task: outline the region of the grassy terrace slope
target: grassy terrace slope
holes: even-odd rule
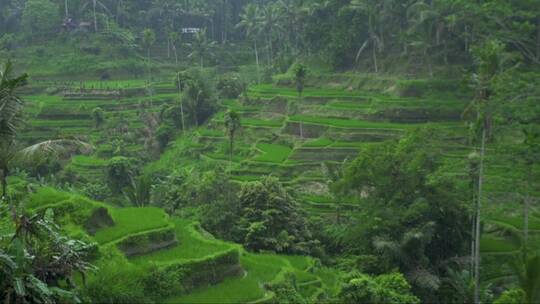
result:
[[[102,203],[93,201],[79,195],[55,190],[51,188],[41,187],[34,193],[27,196],[25,205],[34,212],[51,208],[55,211],[55,216],[69,234],[87,234],[103,248],[114,246],[126,255],[129,262],[143,270],[154,264],[166,272],[174,271],[178,266],[182,266],[184,279],[177,283],[187,286],[185,292],[167,299],[156,299],[160,302],[175,303],[244,303],[272,299],[273,294],[263,286],[267,283],[277,283],[291,275],[295,277],[300,290],[306,297],[314,299],[336,294],[338,275],[334,270],[317,267],[314,259],[303,256],[284,256],[272,254],[256,254],[246,252],[238,245],[217,240],[199,227],[198,223],[177,217],[171,218],[158,208],[115,208]],[[17,189],[17,181],[13,181]]]
[[[220,101],[220,110],[209,122],[173,143],[160,160],[147,166],[147,172],[158,172],[176,163],[196,162],[200,157],[232,168],[233,179],[240,182],[254,180],[264,175],[272,174],[279,177],[284,184],[297,192],[303,207],[312,215],[331,218],[336,216],[336,207],[326,185],[327,178],[320,164],[335,165],[354,158],[364,148],[386,140],[399,138],[409,130],[429,125],[435,129],[446,159],[445,167],[449,175],[466,177],[466,155],[472,151],[466,144],[466,130],[459,118],[468,101],[449,93],[422,94],[418,97],[402,97],[380,86],[370,87],[338,85],[331,86],[307,86],[301,99],[294,88],[267,84],[248,87],[248,99],[228,99]],[[151,98],[144,93],[144,83],[139,81],[97,82],[85,82],[85,87],[94,89],[79,96],[59,93],[50,95],[44,89],[56,84],[42,83],[27,96],[29,106],[28,113],[34,117],[23,137],[31,141],[66,135],[84,136],[97,146],[95,155],[75,157],[67,167],[88,182],[102,178],[106,163],[113,153],[112,138],[106,128],[95,128],[90,112],[96,107],[104,109],[107,122],[115,119],[126,121],[134,133],[144,125],[137,112],[141,105],[156,112],[162,104],[172,102],[176,96],[171,90],[172,84],[155,84],[155,94]],[[484,205],[486,232],[481,245],[486,261],[483,275],[487,281],[494,282],[507,276],[510,270],[503,267],[493,267],[513,258],[520,246],[504,236],[504,230],[510,229],[520,234],[523,228],[519,205],[508,195],[521,186],[516,184],[523,172],[523,166],[512,164],[507,144],[499,143],[489,144],[487,149],[485,186],[489,203]],[[130,261],[136,265],[182,263],[200,256],[208,256],[228,250],[232,245],[206,238],[198,230],[196,224],[180,219],[163,218],[158,211],[148,210],[148,214],[136,214],[137,210],[106,208],[118,226],[105,227],[95,233],[94,239],[103,244],[109,244],[128,236],[157,230],[175,234],[176,242],[163,243],[163,248],[130,257]],[[284,257],[248,254],[241,251],[240,261],[246,273],[242,276],[229,277],[220,285],[196,288],[191,294],[170,298],[171,302],[199,302],[207,298],[228,302],[249,301],[271,296],[261,287],[262,283],[278,278],[283,271],[302,272],[304,268],[290,265]],[[223,115],[228,108],[240,113],[243,127],[236,139],[231,163],[229,163],[229,149],[223,126]],[[538,213],[531,218],[531,238],[539,240]],[[305,292],[321,285],[327,291],[332,289],[331,279],[324,279],[321,273],[320,278],[324,284],[307,285]],[[134,155],[143,148],[142,143],[135,141],[126,145],[127,150]],[[353,201],[340,204],[346,210],[354,210],[358,206]],[[248,294],[235,292],[242,286],[253,286]],[[121,91],[119,96],[103,96],[103,93]],[[67,86],[66,91],[76,91],[79,84]],[[151,219],[139,223],[140,218]]]
[[[347,159],[353,159],[363,147],[376,144],[385,140],[399,138],[409,130],[429,125],[438,130],[440,138],[448,147],[449,155],[461,158],[468,154],[455,143],[465,139],[465,129],[460,120],[461,112],[467,101],[445,94],[440,96],[404,97],[385,95],[368,90],[358,90],[324,87],[307,87],[301,98],[293,87],[287,87],[264,84],[249,87],[247,94],[249,99],[228,99],[221,102],[222,111],[216,114],[207,126],[202,127],[194,133],[193,139],[199,144],[196,148],[207,159],[229,165],[229,150],[223,127],[223,114],[226,109],[236,110],[241,116],[243,130],[237,135],[232,160],[233,178],[238,181],[248,181],[257,179],[261,176],[271,174],[278,176],[284,183],[301,193],[309,193],[305,208],[311,213],[324,216],[333,214],[335,209],[324,190],[326,179],[320,163],[338,164]],[[180,143],[181,149],[185,150],[186,143]],[[323,189],[323,191],[313,193],[313,189]]]
[[[121,147],[123,155],[136,156],[144,149],[144,142],[138,134],[143,132],[145,124],[141,112],[157,113],[164,104],[170,103],[178,98],[172,83],[152,83],[153,93],[149,97],[144,80],[119,80],[114,81],[54,82],[40,81],[25,89],[26,111],[30,117],[29,122],[21,136],[27,142],[32,143],[53,138],[58,138],[75,136],[93,144],[96,148],[95,154],[89,157],[83,156],[75,157],[68,166],[68,171],[76,176],[80,182],[94,182],[102,180],[104,176],[104,169],[108,160],[115,153],[115,149]],[[95,123],[92,112],[97,108],[102,108],[104,115],[104,122],[98,127]],[[124,139],[114,147],[115,139]]]
[[[440,147],[446,157],[445,166],[449,175],[466,177],[466,157],[471,151],[466,141],[466,129],[461,121],[461,114],[467,103],[467,99],[456,97],[449,93],[416,97],[404,97],[380,94],[379,92],[321,87],[317,88],[307,87],[301,99],[294,88],[269,85],[259,85],[248,88],[249,100],[227,100],[222,103],[222,108],[236,110],[242,117],[244,127],[236,142],[232,165],[235,180],[247,181],[256,179],[263,175],[272,174],[278,176],[285,184],[299,192],[303,206],[312,215],[333,218],[336,212],[336,206],[324,186],[326,178],[321,170],[321,163],[337,164],[344,160],[353,158],[366,146],[375,145],[384,140],[399,138],[408,130],[428,125],[437,130]],[[482,252],[486,260],[482,274],[486,281],[491,282],[507,277],[512,270],[499,266],[514,258],[521,247],[503,234],[509,226],[518,234],[522,234],[523,219],[520,213],[521,207],[500,199],[521,185],[515,185],[523,169],[518,165],[507,166],[513,162],[505,158],[504,147],[492,144],[488,148],[486,163],[486,191],[490,202],[484,206],[487,215],[485,219],[486,229],[481,244]],[[203,152],[208,158],[228,165],[228,149],[223,130],[222,112],[217,114],[215,119],[194,135],[196,140],[204,146]],[[533,240],[537,239],[535,228],[536,219],[532,217],[530,226]],[[354,202],[344,202],[341,207],[350,210],[356,208]],[[197,300],[194,298],[187,298],[186,302]],[[511,216],[500,217],[503,213]],[[234,279],[229,284],[236,284]]]

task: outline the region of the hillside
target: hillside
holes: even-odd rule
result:
[[[540,3],[536,0],[384,0],[225,0],[221,1],[131,0],[1,0],[0,5],[0,300],[4,304],[53,303],[245,303],[252,304],[371,303],[408,304],[431,303],[540,303],[540,73]]]

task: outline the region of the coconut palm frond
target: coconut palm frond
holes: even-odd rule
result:
[[[411,271],[407,274],[408,279],[413,283],[418,286],[424,289],[431,290],[438,290],[441,284],[440,278],[436,275],[423,268],[419,268]]]
[[[400,256],[401,248],[399,243],[389,239],[382,237],[376,237],[373,241],[373,246],[375,250],[381,253],[385,253],[390,255],[393,257],[398,257]]]
[[[93,150],[93,146],[77,139],[61,139],[57,140],[49,140],[32,145],[19,151],[17,156],[25,160],[30,160],[40,158],[49,155],[53,154],[58,155],[66,154],[70,155],[76,153],[81,153],[85,154],[89,153]]]
[[[525,296],[524,303],[538,303],[540,300],[540,255],[536,254],[531,257],[524,257],[521,264],[517,263],[515,265],[516,272],[520,287],[525,292]]]

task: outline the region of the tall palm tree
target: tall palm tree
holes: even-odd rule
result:
[[[244,10],[240,16],[240,22],[236,26],[237,28],[241,28],[245,30],[247,37],[253,41],[257,69],[258,83],[260,83],[260,70],[259,55],[258,50],[257,41],[261,32],[260,27],[261,16],[259,8],[257,4],[250,3],[244,7]]]
[[[440,11],[435,8],[433,3],[427,3],[423,1],[419,1],[407,8],[407,18],[410,24],[408,31],[409,36],[413,38],[413,42],[410,44],[419,47],[422,51],[422,55],[429,70],[430,77],[433,77],[433,71],[429,51],[432,47],[434,43],[433,39],[435,35],[438,41],[440,38],[440,27],[437,26],[440,16]]]
[[[168,36],[169,41],[171,45],[175,58],[175,64],[178,65],[178,50],[177,45],[180,45],[181,47],[182,41],[182,37],[179,33],[175,31],[171,31]]]
[[[534,171],[535,165],[538,164],[540,157],[540,133],[532,127],[527,128],[529,129],[524,129],[523,132],[525,137],[524,144],[526,149],[525,153],[526,169],[527,190],[527,194],[524,199],[524,245],[526,249],[528,247],[529,229],[529,213],[530,209],[531,201],[530,193],[534,191],[533,186],[535,179],[538,173]]]
[[[383,43],[382,36],[379,34],[383,31],[377,31],[377,26],[381,26],[381,21],[380,23],[379,17],[381,1],[377,0],[352,0],[350,6],[352,9],[357,10],[361,12],[367,16],[368,22],[368,38],[362,45],[358,51],[356,57],[357,62],[365,49],[369,46],[371,46],[374,70],[377,74],[379,70],[379,65],[377,55],[377,53],[382,52],[383,48]]]
[[[206,29],[198,31],[196,34],[193,41],[190,45],[193,51],[187,57],[191,58],[195,57],[199,59],[201,71],[204,67],[204,58],[213,55],[213,49],[216,42],[209,42],[206,35]]]
[[[234,140],[236,132],[240,129],[241,125],[240,116],[236,112],[232,110],[228,110],[225,115],[224,120],[225,127],[227,135],[229,138],[229,160],[231,164],[232,162],[233,150],[234,144]]]
[[[142,37],[142,43],[145,48],[146,48],[147,54],[147,63],[148,79],[149,83],[151,79],[150,60],[150,50],[156,41],[156,35],[154,31],[151,29],[147,28],[143,30]]]
[[[267,53],[268,57],[268,64],[272,66],[273,60],[273,40],[276,29],[279,29],[279,12],[278,7],[272,4],[269,4],[263,8],[262,12],[261,27],[263,31],[266,35],[268,51]]]
[[[286,26],[281,26],[287,29],[286,34],[288,38],[288,44],[292,46],[296,52],[298,51],[299,45],[299,35],[300,29],[299,29],[301,14],[302,16],[302,6],[300,1],[296,0],[280,0],[276,3],[280,11],[281,18],[280,19],[284,24]]]
[[[182,90],[182,86],[180,82],[180,80],[181,72],[178,72],[176,76],[177,76],[178,95],[178,101],[181,114],[181,118],[182,132],[185,132],[185,122],[183,105]]]
[[[68,1],[69,0],[65,0],[64,2],[65,18],[67,19],[69,16]]]
[[[82,7],[82,10],[86,10],[86,8],[90,5],[92,6],[92,10],[94,22],[94,29],[96,33],[98,31],[97,12],[97,7],[101,7],[104,12],[108,13],[110,12],[106,5],[102,2],[98,0],[86,0]]]

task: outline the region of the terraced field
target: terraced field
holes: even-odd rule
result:
[[[183,161],[196,161],[201,157],[231,169],[233,179],[239,182],[255,180],[265,175],[275,175],[287,186],[296,192],[303,207],[310,215],[334,219],[338,206],[328,190],[324,166],[333,166],[352,159],[366,147],[391,139],[398,139],[411,129],[428,126],[434,129],[446,159],[447,174],[466,177],[466,156],[472,151],[465,140],[467,130],[460,120],[461,111],[468,101],[452,97],[401,97],[359,90],[307,87],[301,98],[293,88],[264,84],[248,88],[248,99],[228,99],[220,101],[220,111],[205,125],[180,138],[161,157],[161,162],[149,164],[146,169],[151,172],[159,171],[160,164],[180,163],[178,157],[184,157]],[[220,284],[198,286],[189,293],[171,297],[168,301],[172,303],[189,303],[206,302],[210,299],[225,303],[250,302],[271,298],[272,294],[262,287],[266,283],[282,279],[285,272],[295,273],[302,292],[312,298],[335,292],[335,273],[314,268],[310,258],[247,253],[237,246],[212,239],[199,229],[196,223],[177,218],[170,219],[157,209],[116,209],[107,207],[116,226],[99,229],[93,237],[102,245],[125,243],[131,263],[142,266],[152,262],[164,266],[212,257],[236,250],[243,271],[220,279]],[[100,107],[106,111],[106,118],[121,117],[130,122],[129,128],[135,131],[144,127],[137,112],[141,105],[154,112],[163,104],[171,102],[177,97],[171,84],[156,84],[153,97],[144,93],[144,83],[138,81],[88,82],[85,86],[95,89],[80,96],[74,93],[51,95],[44,93],[45,84],[28,95],[29,105],[28,113],[35,116],[23,136],[30,141],[69,135],[88,137],[98,148],[93,156],[77,156],[66,166],[86,181],[102,179],[107,161],[113,154],[113,148],[106,130],[95,127],[91,117],[92,108]],[[524,168],[512,163],[507,152],[495,143],[487,147],[485,186],[489,203],[485,205],[485,233],[481,245],[486,267],[482,274],[485,282],[496,283],[508,277],[513,271],[507,267],[497,267],[515,258],[521,246],[508,231],[516,235],[523,235],[523,221],[519,206],[510,195],[518,186]],[[223,123],[223,114],[228,108],[241,114],[242,129],[236,140],[231,163]],[[156,233],[165,237],[139,253],[129,246],[131,236],[154,238]],[[535,209],[530,220],[531,242],[540,243],[540,217]],[[358,206],[352,200],[339,203],[340,210],[355,210]],[[142,148],[141,143],[134,142],[128,147],[133,153]],[[51,191],[46,195],[56,197],[57,202],[69,199]],[[122,92],[117,97],[107,97],[102,94],[113,91]],[[76,91],[76,86],[66,88],[65,92]],[[144,223],[138,221],[142,216]]]
[[[161,302],[174,303],[239,303],[271,301],[274,295],[265,285],[278,283],[294,276],[300,292],[310,299],[324,298],[336,293],[338,276],[337,271],[319,267],[312,258],[301,256],[293,256],[247,253],[241,246],[217,240],[199,227],[198,223],[177,217],[171,218],[158,208],[117,208],[93,201],[78,195],[59,191],[49,188],[39,188],[37,192],[27,198],[27,208],[37,211],[52,208],[68,232],[89,234],[102,248],[114,246],[128,258],[129,262],[143,269],[154,264],[165,272],[173,271],[181,266],[184,276],[178,283],[184,286],[182,293],[167,299],[155,299]],[[69,211],[74,201],[78,204],[79,211]]]
[[[305,208],[314,215],[325,216],[333,216],[336,208],[328,198],[325,175],[320,164],[334,165],[355,158],[364,146],[375,145],[384,140],[401,138],[408,130],[429,125],[437,130],[443,141],[447,138],[450,146],[450,140],[465,141],[465,128],[460,122],[460,112],[467,102],[459,99],[447,97],[441,98],[403,98],[366,91],[334,88],[306,88],[301,98],[294,88],[269,85],[251,86],[248,90],[248,99],[228,99],[221,102],[222,112],[218,113],[206,126],[195,133],[195,140],[204,145],[203,154],[207,159],[229,165],[229,152],[223,130],[223,114],[226,109],[237,111],[240,115],[243,129],[235,144],[232,168],[233,178],[238,181],[250,181],[269,174],[274,175],[291,188],[301,193],[309,193]],[[452,156],[462,158],[469,153],[464,149],[458,150],[452,149]],[[322,190],[313,193],[314,188]]]
[[[95,153],[90,156],[78,156],[72,159],[67,165],[67,170],[76,176],[79,182],[94,182],[103,180],[107,161],[115,154],[115,150],[121,149],[121,155],[137,157],[144,148],[144,142],[138,134],[144,131],[146,122],[142,118],[141,113],[157,113],[164,104],[172,103],[178,96],[172,82],[152,83],[150,95],[146,83],[141,80],[119,80],[114,81],[55,82],[45,81],[34,83],[25,90],[26,111],[32,117],[21,136],[27,143],[32,143],[53,138],[76,137],[94,145]],[[100,126],[96,126],[92,113],[95,108],[102,108],[104,116],[104,120]],[[126,134],[130,138],[127,142],[123,140],[115,143],[117,139],[126,138]]]

